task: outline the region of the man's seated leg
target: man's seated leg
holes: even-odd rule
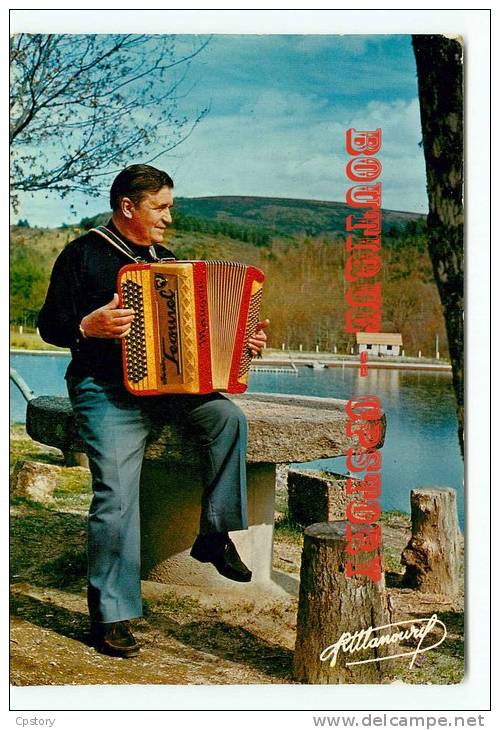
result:
[[[140,404],[120,386],[105,384],[89,377],[77,382],[70,383],[69,390],[78,425],[89,459],[94,494],[89,513],[88,528],[88,602],[94,640],[99,649],[121,656],[130,656],[137,652],[135,643],[125,621],[142,615],[142,603],[140,587],[140,537],[139,492],[140,475],[146,439],[150,429],[149,418],[144,414]]]
[[[219,573],[232,580],[246,582],[251,581],[252,573],[242,561],[233,542],[229,539],[228,531],[248,528],[246,480],[247,423],[243,411],[229,399],[217,393],[190,411],[188,417],[199,438],[204,454],[205,463],[200,532],[191,550],[191,556],[202,562],[211,562]]]
[[[248,528],[246,479],[247,426],[246,417],[238,406],[219,392],[207,395],[193,396],[175,396],[169,398],[169,409],[175,408],[176,415],[183,414],[200,446],[204,489],[201,504],[200,533],[192,548],[191,555],[202,562],[211,562],[221,574],[230,579],[242,582],[250,581],[252,573],[241,560],[234,545],[227,533]]]

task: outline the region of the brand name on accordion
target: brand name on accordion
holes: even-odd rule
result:
[[[180,374],[181,369],[180,364],[179,330],[177,293],[175,289],[171,288],[167,288],[168,283],[166,278],[158,274],[155,279],[155,288],[160,298],[164,300],[165,308],[160,314],[160,318],[166,317],[166,328],[163,329],[165,333],[161,338],[162,361],[160,366],[161,380],[165,385],[168,381],[168,368],[167,363],[172,363],[175,367],[176,375]]]

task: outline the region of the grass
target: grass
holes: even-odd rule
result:
[[[401,552],[402,551],[387,545],[384,545],[383,561],[384,569],[387,573],[391,573],[400,574],[402,571],[401,556]]]
[[[178,596],[173,593],[167,593],[158,600],[144,600],[145,608],[145,615],[153,612],[159,614],[172,614],[173,616],[181,614],[188,614],[196,612],[200,609],[200,603],[195,599],[188,596]]]
[[[439,619],[445,624],[447,631],[447,638],[440,647],[417,657],[414,667],[404,669],[400,678],[404,681],[414,684],[454,684],[461,683],[464,679],[464,612],[436,612]]]
[[[48,587],[54,587],[60,589],[68,589],[81,590],[85,587],[87,570],[87,559],[85,550],[82,548],[75,547],[66,550],[56,557],[44,563],[41,571],[43,584]]]
[[[59,450],[44,446],[32,440],[26,433],[24,424],[10,424],[10,471],[12,471],[18,460],[32,460],[62,466],[63,464],[63,457]]]
[[[66,352],[66,350],[44,342],[36,332],[27,332],[19,333],[19,331],[10,329],[10,348],[14,349],[35,350],[39,351],[46,350],[62,352]]]
[[[301,547],[303,539],[303,530],[301,526],[289,518],[287,514],[278,518],[275,522],[275,532],[274,536],[277,541],[298,546]]]
[[[410,518],[409,514],[401,511],[395,510],[391,510],[389,511],[385,511],[381,513],[380,520],[381,523],[390,525],[394,527],[396,526],[401,527],[406,527],[410,525]]]
[[[89,471],[81,467],[71,467],[66,470],[66,474],[63,473],[63,477],[59,482],[54,493],[54,496],[63,498],[66,495],[71,495],[88,493],[89,481]]]

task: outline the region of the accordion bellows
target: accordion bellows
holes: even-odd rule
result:
[[[247,345],[249,337],[254,334],[259,321],[264,277],[262,272],[254,267],[232,262],[218,261],[174,261],[162,263],[127,265],[120,270],[118,277],[118,290],[121,307],[134,309],[135,317],[128,335],[122,340],[125,387],[135,395],[156,395],[172,393],[208,393],[214,391],[240,393],[246,391],[251,360]]]

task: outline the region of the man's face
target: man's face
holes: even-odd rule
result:
[[[172,223],[172,219],[170,210],[173,205],[173,197],[172,190],[168,187],[163,187],[157,193],[149,192],[145,193],[138,205],[131,203],[129,209],[131,216],[129,221],[130,231],[133,235],[133,240],[137,243],[141,245],[149,246],[155,243],[162,243],[165,229]]]

